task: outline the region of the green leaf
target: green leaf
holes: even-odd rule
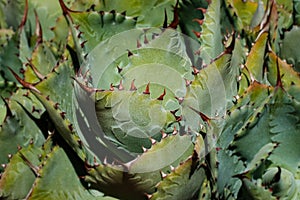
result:
[[[160,131],[164,130],[168,124],[175,120],[171,113],[163,108],[161,101],[155,99],[151,99],[148,94],[140,94],[136,91],[106,91],[102,92],[96,92],[96,114],[99,122],[106,136],[107,136],[113,141],[124,148],[133,153],[143,153],[142,147],[149,148],[151,147],[151,142],[150,138],[157,138],[161,135]]]
[[[300,159],[296,156],[299,154],[297,146],[299,139],[299,109],[299,104],[297,100],[286,93],[283,89],[278,86],[274,88],[259,84],[255,82],[238,101],[235,106],[231,108],[229,115],[225,120],[227,121],[219,140],[221,147],[227,149],[227,144],[229,150],[233,150],[232,154],[239,160],[243,160],[245,169],[235,176],[243,179],[243,185],[239,192],[240,197],[248,195],[253,199],[262,199],[270,194],[264,192],[264,188],[260,188],[259,181],[266,169],[271,166],[278,166],[289,170],[295,178],[298,170]],[[221,161],[220,170],[224,170],[224,165]],[[229,159],[225,162],[235,162]],[[252,180],[245,179],[246,177]],[[237,184],[233,182],[232,185]]]
[[[267,78],[271,85],[276,86],[278,77],[278,73],[280,73],[280,79],[283,86],[286,91],[295,98],[299,100],[300,100],[300,97],[298,93],[300,84],[299,72],[296,72],[291,65],[280,59],[274,52],[270,52],[268,58]]]
[[[21,76],[20,70],[23,66],[23,64],[20,59],[19,54],[20,56],[20,52],[18,48],[16,47],[18,46],[20,42],[19,35],[21,33],[17,32],[7,41],[7,45],[3,47],[3,48],[0,52],[0,61],[1,71],[4,71],[4,74],[1,74],[1,75],[4,79],[8,81],[17,82],[13,75],[9,72],[8,67],[11,67],[15,72]]]
[[[246,78],[247,80],[251,80],[251,82],[255,80],[261,83],[264,83],[264,64],[266,55],[266,48],[268,37],[268,33],[263,31],[257,39],[255,43],[252,47],[250,52],[247,58],[245,66],[242,72],[245,75],[241,78]],[[243,89],[245,88],[240,88]]]
[[[103,165],[99,165],[92,168],[88,172],[89,174],[85,177],[85,181],[89,183],[91,189],[95,189],[103,192],[107,195],[113,196],[117,198],[124,199],[128,200],[133,199],[139,200],[146,199],[146,192],[153,192],[153,186],[157,183],[155,182],[161,178],[159,173],[134,174],[128,173],[127,169],[119,165],[114,165],[107,164]]]
[[[300,161],[297,155],[299,154],[297,146],[299,139],[300,141],[299,132],[300,128],[299,109],[299,103],[284,93],[283,91],[279,90],[276,96],[276,102],[271,106],[272,111],[269,124],[270,126],[270,131],[273,135],[272,140],[278,143],[279,145],[271,155],[269,159],[277,166],[283,167],[289,170],[295,174],[298,169],[298,164]]]
[[[246,172],[244,173],[249,173],[249,171],[253,172],[254,171],[262,165],[260,164],[264,164],[266,163],[262,163],[274,152],[274,150],[278,145],[279,144],[275,144],[269,143],[264,146],[256,153],[254,157],[251,161],[247,166],[247,167],[244,171]]]
[[[1,125],[4,121],[6,117],[7,113],[7,106],[5,104],[5,100],[3,100],[3,98],[10,98],[13,93],[16,89],[16,85],[15,82],[8,81],[6,80],[0,75],[0,109],[0,123]]]
[[[14,34],[15,32],[11,29],[6,29],[2,28],[4,29],[0,29],[0,44],[2,47],[6,46],[8,42]],[[0,51],[1,52],[4,50],[2,49]]]
[[[272,195],[278,198],[285,199],[298,199],[300,194],[298,182],[299,180],[295,179],[295,178],[294,174],[287,170],[286,169],[277,167],[277,168],[273,167],[269,168],[263,176],[263,184],[269,188],[272,189]]]
[[[162,180],[157,187],[157,191],[151,197],[151,199],[159,200],[166,199],[175,199],[173,200],[180,199],[185,200],[192,199],[197,193],[197,192],[201,187],[205,178],[205,170],[200,167],[193,168],[195,167],[195,161],[191,158],[184,162]]]
[[[86,70],[90,69],[93,81],[93,85],[99,88],[110,89],[110,84],[117,85],[122,81],[125,89],[129,89],[132,82],[134,80],[135,86],[139,89],[145,90],[145,86],[150,82],[150,93],[151,97],[156,98],[160,96],[165,88],[167,90],[165,99],[169,99],[169,97],[175,95],[182,98],[186,92],[185,79],[192,80],[192,65],[197,62],[197,57],[191,59],[186,49],[189,44],[196,50],[200,46],[197,42],[190,39],[175,30],[169,29],[162,30],[154,28],[148,30],[136,29],[116,35],[105,41],[95,48],[88,57],[87,63],[85,63]],[[134,55],[128,57],[128,50]],[[127,40],[122,39],[127,37]],[[117,69],[120,68],[121,72]]]
[[[245,132],[245,126],[248,120],[252,117],[251,121],[255,122],[253,115],[258,108],[262,108],[264,104],[268,101],[269,95],[269,90],[268,86],[264,85],[254,82],[246,91],[237,101],[234,106],[227,111],[227,115],[225,119],[226,122],[220,135],[220,141],[221,148],[226,148],[231,143],[234,138],[236,133],[240,132],[241,134]]]
[[[226,108],[228,102],[231,102],[234,93],[236,82],[235,69],[230,66],[231,54],[225,53],[216,60],[200,71],[195,77],[195,79],[189,87],[188,86],[188,91],[181,105],[182,107],[182,111],[181,113],[183,117],[185,125],[194,131],[199,132],[201,127],[199,124],[205,124],[206,122],[202,118],[195,110],[199,111],[205,115],[210,118],[214,118],[218,116],[224,116]]]
[[[187,159],[187,157],[193,153],[194,147],[190,136],[186,135],[181,136],[177,134],[176,136],[171,135],[154,144],[149,150],[147,150],[130,165],[130,173],[139,172],[146,172],[159,171],[165,168],[169,168],[169,166],[177,166],[181,162]],[[149,163],[149,165],[145,165],[145,163]]]
[[[255,183],[245,178],[243,179],[242,180],[242,184],[243,182],[242,188],[239,194],[238,198],[242,198],[246,200],[262,200],[267,199],[274,200],[277,198],[273,196],[272,195],[271,191],[270,191],[266,189],[261,185],[261,181],[259,180]]]
[[[289,31],[284,32],[284,37],[282,41],[282,47],[279,53],[280,53],[280,56],[284,59],[290,64],[292,64],[294,68],[296,71],[300,72],[300,62],[298,53],[297,48],[298,50],[298,45],[297,45],[299,41],[300,29],[298,26],[293,26],[291,30]]]
[[[54,54],[48,46],[43,43],[36,46],[31,55],[28,59],[30,58],[30,62],[27,65],[27,67],[24,74],[25,80],[26,81],[30,83],[36,83],[40,81],[40,78],[42,78],[47,75],[50,74],[54,67],[57,67],[57,58],[55,58]],[[37,76],[36,72],[37,73],[39,74]]]
[[[199,196],[199,200],[208,200],[212,199],[211,192],[212,192],[210,186],[210,181],[209,183],[208,179],[205,179],[202,184],[201,189],[200,187],[200,192],[198,196]]]
[[[258,5],[251,21],[250,27],[253,28],[259,25],[261,22],[263,18],[265,11],[265,9],[264,2],[260,0],[258,1]]]
[[[68,11],[68,17],[69,23],[73,33],[74,42],[76,46],[78,52],[78,56],[81,60],[84,60],[85,56],[89,53],[101,42],[111,37],[116,34],[120,33],[124,31],[130,30],[136,27],[136,19],[129,17],[127,17],[123,14],[118,13],[114,12],[96,12],[92,11],[86,12],[78,12]]]
[[[10,111],[14,114],[12,116],[8,115],[0,128],[0,153],[1,151],[0,159],[0,163],[6,163],[8,154],[15,154],[17,151],[17,147],[19,146],[23,147],[28,146],[32,141],[36,146],[41,146],[45,140],[43,134],[39,128],[23,108],[20,104],[13,100],[9,102]]]
[[[0,198],[17,199],[24,199],[29,192],[33,184],[35,179],[35,175],[33,172],[24,161],[23,157],[25,157],[35,166],[39,165],[40,161],[38,156],[43,152],[38,148],[33,145],[31,145],[26,148],[24,148],[13,155],[2,176],[0,180]]]
[[[3,14],[4,12],[6,22],[8,27],[12,26],[14,30],[16,30],[20,23],[23,16],[24,9],[25,5],[25,1],[22,1],[19,0],[15,1],[8,1],[4,3],[5,5],[3,9]]]
[[[69,159],[62,149],[55,146],[50,154],[48,154],[46,159],[43,163],[44,166],[38,171],[40,176],[36,178],[34,185],[28,199],[30,200],[41,199],[62,199],[64,198],[80,200],[83,199],[97,199],[101,200],[108,199],[100,196],[96,197],[87,190],[81,183]],[[55,177],[55,179],[52,178]]]
[[[197,138],[198,142],[198,148],[195,147],[191,140],[191,136],[185,135],[181,136],[178,134],[168,136],[159,142],[154,143],[151,149],[145,151],[142,155],[131,161],[122,165],[114,165],[106,164],[93,167],[89,170],[89,174],[85,180],[91,184],[91,188],[97,189],[107,194],[115,196],[122,199],[144,199],[146,193],[150,195],[156,191],[156,186],[166,174],[172,174],[174,170],[174,167],[180,166],[190,157],[194,150],[199,153],[199,157],[203,152],[203,141],[201,137]],[[196,165],[196,161],[194,161],[193,171]],[[186,171],[182,171],[184,177]]]
[[[53,26],[54,28],[56,24],[56,20],[57,20],[59,16],[62,16],[62,10],[61,10],[59,2],[57,1],[50,2],[46,0],[29,0],[29,13],[28,20],[31,22],[32,26],[35,22],[34,10],[35,10],[38,16],[39,21],[41,25],[41,27],[43,31],[43,39],[47,41],[49,41],[55,37],[55,36],[51,29]]]
[[[73,70],[69,60],[68,60],[58,63],[60,64],[54,68],[51,73],[47,74],[47,77],[35,84],[35,87],[42,93],[44,97],[48,96],[50,100],[54,102],[55,104],[58,103],[58,107],[60,108],[61,112],[65,112],[66,118],[72,122],[73,122],[73,112],[72,105],[73,99],[72,101],[73,88],[72,83],[73,85],[73,80],[74,79],[70,78],[74,76],[74,70]]]
[[[243,29],[246,30],[248,29],[254,16],[257,17],[255,14],[256,10],[257,10],[258,4],[257,2],[248,1],[232,0],[226,0],[226,5],[231,15],[234,19],[234,21],[236,28],[239,32],[243,30]]]
[[[181,29],[183,33],[196,40],[197,40],[197,37],[195,33],[200,32],[202,30],[201,26],[204,21],[203,22],[204,17],[204,13],[198,8],[203,8],[203,9],[207,8],[208,4],[208,2],[204,0],[199,1],[193,0],[185,0],[180,3],[179,12],[179,17],[180,19],[179,24]]]
[[[108,12],[112,10],[115,10],[120,13],[125,12],[129,16],[134,17],[138,17],[137,24],[138,27],[162,27],[164,20],[164,12],[166,9],[169,24],[173,18],[172,6],[176,5],[176,0],[157,0],[149,1],[137,0],[133,0],[129,2],[125,0],[102,0],[98,10],[103,10]]]
[[[237,195],[239,190],[241,186],[241,181],[237,179],[239,178],[233,177],[233,176],[242,172],[245,168],[242,161],[230,151],[228,150],[219,150],[217,154],[217,159],[219,163],[218,168],[217,187],[218,193],[219,193],[221,197],[226,198],[230,196],[231,195],[235,198],[237,198]]]
[[[40,119],[42,114],[44,113],[45,109],[43,105],[41,103],[32,93],[28,92],[28,90],[19,88],[11,97],[10,99],[15,101],[22,105],[23,109],[26,109],[27,112],[31,114],[30,115],[37,119]]]
[[[7,28],[7,24],[5,19],[5,15],[4,11],[5,5],[6,2],[4,0],[2,3],[1,1],[0,8],[0,29],[4,29]]]
[[[294,18],[295,22],[294,20],[295,25],[299,25],[300,23],[300,2],[298,0],[294,0],[293,3],[293,7],[294,11],[293,14]]]
[[[200,40],[201,46],[200,51],[204,56],[203,55],[203,60],[205,64],[209,64],[211,60],[211,59],[215,59],[218,55],[222,53],[223,51],[222,39],[220,22],[221,18],[220,13],[221,5],[221,1],[212,1],[209,5],[204,16],[204,23],[202,26],[202,30]]]
[[[72,124],[68,119],[64,117],[63,111],[61,111],[58,107],[57,109],[57,104],[47,98],[47,96],[42,95],[35,91],[32,91],[34,94],[41,102],[44,106],[50,117],[57,131],[77,154],[84,161],[87,155],[85,154],[87,153],[82,145],[79,141],[80,141],[79,137],[76,134],[73,129],[73,125]]]

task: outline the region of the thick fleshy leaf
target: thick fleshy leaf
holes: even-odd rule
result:
[[[239,190],[241,186],[241,181],[237,180],[239,179],[233,176],[243,171],[245,167],[244,166],[242,161],[230,151],[228,150],[226,151],[222,150],[217,153],[217,159],[219,163],[218,168],[217,186],[218,192],[220,196],[226,199],[232,196],[236,199]]]
[[[293,14],[294,18],[295,21],[293,22],[297,25],[299,25],[300,23],[300,2],[298,1],[293,1],[294,5],[293,6],[294,10]]]
[[[11,26],[16,30],[20,23],[23,16],[23,13],[25,5],[25,1],[18,0],[16,1],[11,1],[3,2],[5,6],[3,8],[3,14],[4,12],[6,22],[9,27]],[[16,12],[16,14],[15,15],[12,13]]]
[[[222,43],[223,37],[221,34],[221,28],[220,24],[221,18],[220,12],[221,6],[221,2],[219,1],[211,1],[204,15],[204,19],[205,23],[202,26],[202,31],[200,36],[200,40],[201,46],[200,51],[204,56],[203,55],[203,60],[205,64],[209,64],[211,60],[211,59],[215,59],[217,56],[223,52],[223,47]]]
[[[97,12],[93,11],[79,12],[72,11],[66,8],[62,4],[62,8],[63,8],[68,20],[73,33],[74,42],[76,46],[77,54],[81,63],[85,59],[86,55],[92,51],[99,43],[111,37],[116,34],[120,33],[124,31],[130,30],[136,27],[136,19],[128,17],[124,14],[116,13],[115,11],[109,12]]]
[[[20,75],[21,75],[20,70],[23,66],[19,56],[20,54],[18,47],[20,41],[18,37],[19,33],[15,33],[8,41],[7,43],[0,52],[0,61],[1,71],[3,71],[1,75],[5,80],[10,81],[17,82],[16,80],[10,72],[9,73],[8,67],[11,67],[14,71]]]
[[[56,21],[60,15],[61,17],[62,15],[62,11],[60,7],[59,2],[57,1],[50,2],[46,0],[29,0],[29,21],[33,24],[35,21],[34,12],[36,12],[38,16],[39,22],[40,22],[43,33],[43,39],[47,41],[49,41],[54,38],[54,34],[51,29],[53,27],[56,25]]]
[[[229,8],[229,11],[232,16],[235,20],[235,25],[238,31],[242,31],[243,30],[248,29],[254,16],[257,17],[255,12],[257,11],[258,3],[256,2],[249,1],[229,0],[224,1],[226,2],[227,8]]]
[[[159,184],[157,187],[157,191],[152,195],[150,199],[160,199],[158,200],[166,199],[170,199],[174,200],[179,199],[186,200],[191,199],[195,196],[197,196],[197,192],[200,188],[205,178],[205,170],[201,167],[197,166],[195,162],[198,162],[192,158],[190,158],[179,166],[172,172],[165,177]]]
[[[208,2],[204,0],[199,1],[193,0],[190,0],[186,1],[182,1],[180,5],[179,12],[180,22],[179,20],[180,29],[181,27],[183,33],[195,39],[199,38],[198,37],[197,33],[200,33],[202,29],[201,26],[203,23],[204,17],[204,13],[206,10],[201,11],[201,8],[206,9],[208,5]]]
[[[296,91],[300,91],[300,76],[299,72],[296,72],[291,65],[280,59],[274,52],[270,52],[268,56],[269,61],[268,64],[268,70],[267,74],[268,80],[269,81],[271,85],[276,86],[276,84],[280,83],[288,93],[299,101],[300,99],[299,93]],[[281,77],[278,81],[278,78],[279,74],[277,73],[280,73],[280,77]]]
[[[39,165],[40,161],[38,156],[42,153],[41,149],[34,147],[34,145],[30,145],[30,146],[19,151],[14,155],[13,155],[2,176],[0,180],[0,198],[17,199],[24,199],[27,195],[33,185],[35,178],[35,174],[24,161],[24,157],[29,160],[32,165],[37,166]]]
[[[102,4],[96,9],[101,10],[108,11],[115,10],[120,13],[125,12],[129,16],[134,17],[138,17],[137,24],[140,27],[159,27],[163,25],[164,21],[164,13],[166,9],[169,24],[173,19],[172,6],[175,6],[176,2],[175,0],[157,0],[149,1],[137,0],[133,0],[129,2],[125,0],[109,0],[111,1],[104,0]]]
[[[300,32],[300,28],[297,26],[293,26],[291,30],[289,31],[284,32],[284,37],[282,41],[282,47],[280,53],[281,57],[285,59],[290,64],[292,64],[295,69],[299,72],[300,70],[300,61],[298,53],[298,43]]]
[[[146,193],[150,195],[156,191],[156,187],[164,177],[167,174],[172,174],[177,166],[181,166],[184,161],[192,154],[194,149],[200,155],[201,151],[203,151],[203,141],[200,136],[197,140],[198,148],[195,148],[190,136],[186,135],[182,136],[178,134],[166,137],[162,141],[154,143],[152,147],[134,160],[121,166],[107,164],[93,167],[89,172],[89,176],[85,177],[87,182],[91,183],[91,187],[122,199],[146,199]],[[183,176],[188,176],[190,172],[185,171],[181,174],[188,173]],[[185,194],[185,192],[180,192],[179,196]],[[196,166],[196,161],[193,161],[195,165]],[[176,153],[173,152],[175,148]]]
[[[31,118],[20,104],[13,100],[9,102],[10,111],[13,115],[8,115],[3,123],[0,128],[0,151],[1,153],[0,158],[0,162],[4,164],[7,163],[7,156],[10,154],[14,154],[18,151],[18,146],[23,147],[28,146],[32,141],[36,146],[41,146],[45,140],[42,132],[39,128]]]
[[[268,33],[264,32],[257,39],[255,43],[252,47],[250,52],[247,58],[246,65],[245,63],[246,68],[244,68],[245,73],[249,72],[248,79],[250,79],[252,81],[254,80],[259,82],[262,83],[263,83],[264,77],[264,67],[263,69],[264,64],[266,47],[268,37]]]
[[[65,112],[67,118],[72,122],[73,117],[72,110],[72,99],[73,87],[72,85],[73,81],[72,77],[74,76],[74,72],[72,68],[68,65],[68,61],[64,61],[66,62],[61,63],[58,67],[54,69],[52,73],[48,74],[47,78],[40,82],[35,86],[44,96],[49,96],[50,100],[56,103],[58,103],[58,105],[62,112]],[[63,94],[65,95],[60,95]]]
[[[105,164],[107,165],[100,165],[96,167],[92,168],[88,171],[89,175],[85,177],[85,181],[89,183],[91,189],[95,189],[103,192],[107,195],[113,196],[117,198],[129,200],[131,199],[142,200],[147,198],[146,193],[149,192],[153,192],[153,188],[156,183],[157,182],[153,180],[160,180],[160,173],[148,173],[144,175],[134,174],[130,174],[123,166],[113,165]]]
[[[96,113],[100,124],[105,134],[119,145],[133,153],[143,153],[142,147],[149,148],[151,147],[151,142],[150,138],[156,138],[161,135],[161,131],[165,129],[165,127],[175,120],[171,113],[163,108],[160,101],[149,98],[149,95],[131,91],[119,91],[117,92],[110,91],[106,92],[100,92],[96,93]]]
[[[194,144],[193,144],[190,136],[186,135],[181,136],[177,134],[176,136],[171,135],[163,139],[152,146],[151,149],[145,151],[145,153],[143,154],[130,164],[130,172],[146,172],[159,171],[164,169],[168,170],[170,166],[178,166],[180,162],[182,162],[187,159],[187,157],[193,153],[194,148]],[[153,164],[149,165],[145,165],[145,163],[150,163],[153,162]]]
[[[43,43],[38,45],[37,45],[33,52],[32,53],[30,58],[30,62],[27,65],[27,67],[24,74],[25,80],[26,81],[30,83],[35,83],[39,82],[41,78],[45,77],[47,75],[52,71],[55,66],[56,68],[58,58],[55,58],[54,54],[48,46]]]
[[[300,117],[299,106],[300,108],[299,102],[294,100],[286,94],[283,91],[279,90],[276,96],[276,100],[271,108],[272,112],[270,116],[270,121],[269,123],[270,127],[270,131],[273,135],[272,140],[278,143],[279,145],[271,155],[269,159],[277,166],[283,167],[289,170],[294,173],[296,173],[298,169],[298,165],[300,161],[297,155],[299,154],[297,146],[298,142],[300,139],[300,133],[299,135],[300,125],[299,127],[300,122],[299,115]],[[288,154],[290,156],[284,156]]]
[[[23,109],[26,109],[27,112],[34,117],[38,119],[40,119],[42,114],[44,113],[45,109],[41,103],[32,93],[28,92],[28,90],[24,89],[18,89],[11,97],[10,99],[15,101],[22,105]]]
[[[86,156],[86,155],[79,138],[74,132],[72,123],[66,118],[64,116],[63,111],[61,111],[58,107],[57,109],[57,104],[50,100],[45,96],[38,93],[34,91],[32,91],[41,102],[44,106],[46,110],[49,114],[52,121],[55,127],[58,132],[73,149],[82,160],[85,160]]]
[[[16,89],[16,86],[15,82],[8,81],[6,80],[0,75],[0,109],[0,123],[1,125],[4,121],[6,117],[7,113],[7,105],[6,107],[4,98],[9,98]]]
[[[269,168],[263,176],[263,185],[271,190],[272,190],[272,195],[277,198],[288,199],[298,199],[300,194],[299,187],[299,179],[296,179],[293,173],[283,168],[275,167],[271,167],[273,168]]]
[[[2,47],[6,46],[8,42],[14,34],[15,32],[11,29],[6,29],[2,28],[4,29],[0,29],[0,44]],[[1,53],[3,49],[1,49],[0,51]]]
[[[263,187],[260,180],[256,183],[253,182],[245,178],[242,181],[243,184],[239,194],[238,198],[242,198],[246,200],[260,200],[267,199],[274,200],[277,198],[273,196],[272,195],[271,191],[268,190]]]
[[[256,198],[261,199],[259,192],[261,189],[262,195],[268,195],[263,192],[265,189],[255,183],[261,178],[266,168],[273,165],[288,169],[295,177],[298,170],[299,161],[297,149],[296,145],[299,140],[299,115],[298,111],[299,103],[278,86],[276,89],[255,83],[252,87],[250,87],[247,91],[238,101],[236,105],[232,108],[234,111],[229,114],[228,119],[220,139],[220,144],[223,149],[228,144],[230,149],[234,151],[227,155],[242,161],[246,168],[233,176],[243,179],[243,185],[238,195],[246,195],[245,191],[248,191],[251,198]],[[228,166],[221,164],[220,170],[229,170]],[[233,182],[228,186],[233,187],[236,182]],[[281,193],[288,192],[286,189],[282,189]],[[255,179],[250,181],[244,177]],[[235,133],[233,137],[229,134]]]
[[[43,164],[44,165],[38,172],[40,176],[36,178],[34,185],[28,196],[28,200],[45,199],[63,199],[63,198],[80,200],[87,199],[97,199],[101,200],[110,199],[99,196],[97,197],[90,193],[87,189],[83,187],[75,171],[68,158],[62,149],[55,146],[50,154],[47,154],[47,157]],[[55,181],[53,181],[53,177],[55,177]]]

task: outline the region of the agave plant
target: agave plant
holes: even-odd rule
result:
[[[299,58],[297,51],[299,28],[299,1],[265,0],[252,1],[232,0],[212,1],[200,0],[126,1],[60,0],[51,2],[38,0],[12,1],[2,0],[0,6],[0,88],[0,164],[0,199],[197,199],[296,199],[300,197],[299,155],[298,144],[300,140],[300,97]]]

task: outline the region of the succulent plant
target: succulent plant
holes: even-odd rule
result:
[[[300,199],[299,155],[298,144],[300,140],[300,100],[299,57],[297,53],[297,46],[299,27],[299,2],[283,0],[260,0],[254,1],[232,0],[210,1],[206,0],[116,1],[81,1],[77,0],[67,1],[60,0],[51,2],[42,0],[9,1],[1,0],[0,5],[0,164],[0,199],[202,199]]]

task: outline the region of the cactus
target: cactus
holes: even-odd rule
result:
[[[236,0],[206,1],[198,0],[128,1],[67,1],[59,0],[52,2],[36,0],[14,1],[3,0],[0,4],[0,163],[0,199],[210,199],[299,199],[300,193],[298,146],[300,129],[299,123],[300,99],[299,59],[296,48],[299,22],[299,1],[269,0],[248,1]]]

